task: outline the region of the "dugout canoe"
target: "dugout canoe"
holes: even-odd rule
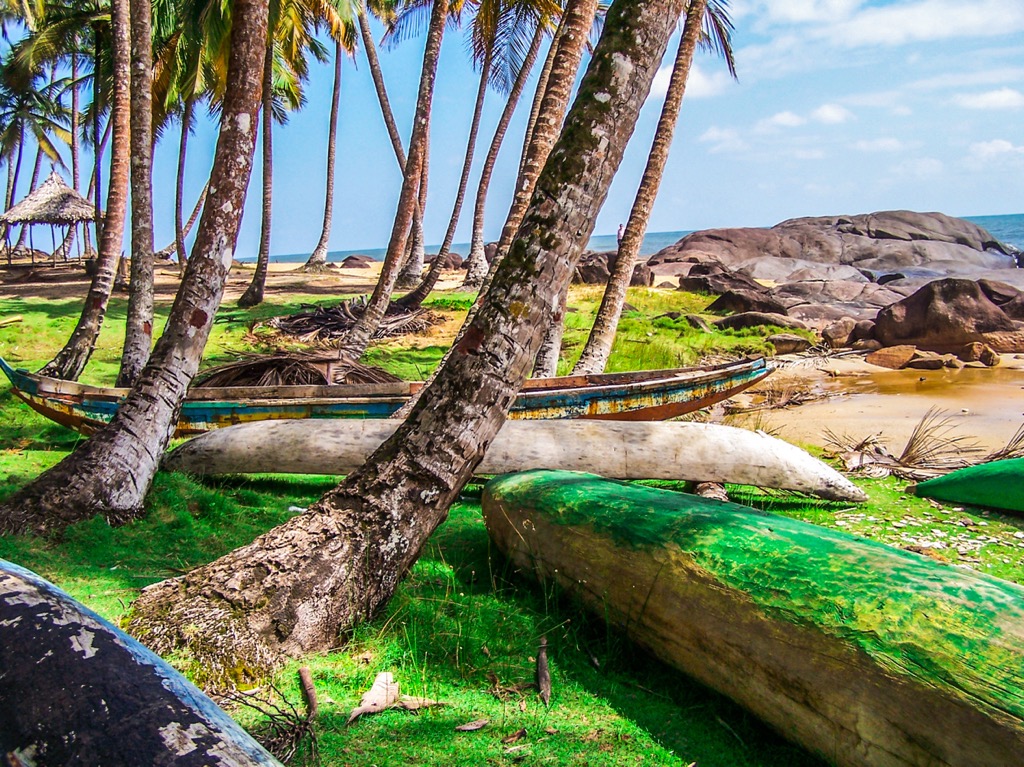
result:
[[[577,596],[600,617],[626,630],[631,638],[668,663],[738,702],[784,735],[834,764],[877,767],[903,765],[998,767],[1020,764],[1024,748],[1024,587],[841,532],[723,502],[564,472],[529,472],[496,479],[486,485],[482,502],[488,529],[497,546],[517,568]]]
[[[483,476],[540,468],[585,471],[622,479],[660,479],[710,481],[798,491],[829,500],[856,502],[867,500],[863,492],[841,474],[797,447],[763,433],[721,425],[675,422],[662,423],[579,420],[506,421],[476,471]],[[391,419],[316,421],[304,420],[255,422],[219,429],[193,438],[165,456],[162,468],[196,474],[270,473],[347,474],[357,467],[401,425]]]
[[[918,496],[955,503],[962,503],[1024,513],[1024,457],[989,462],[966,467],[920,483],[910,488]]]
[[[527,379],[508,415],[513,419],[551,419],[574,418],[621,420],[664,420],[704,408],[736,394],[766,377],[771,371],[764,357],[756,357],[714,366],[534,379]],[[420,382],[318,386],[230,387],[192,387],[181,409],[176,434],[183,437],[243,422],[289,419],[388,418],[424,385]],[[111,420],[128,389],[92,386],[52,378],[12,368],[0,357],[0,368],[8,377],[16,395],[45,417],[87,435]]]

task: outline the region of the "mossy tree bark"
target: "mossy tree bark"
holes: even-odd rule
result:
[[[67,344],[40,372],[48,376],[77,381],[89,359],[99,335],[113,286],[121,251],[127,207],[130,158],[130,25],[128,0],[113,0],[111,4],[111,28],[113,59],[113,93],[111,106],[112,140],[110,174],[106,211],[100,230],[96,272],[91,283],[80,318]],[[96,192],[99,196],[100,167],[97,159],[96,169]]]
[[[161,457],[174,430],[182,400],[198,366],[222,295],[232,260],[252,165],[260,91],[248,84],[259,82],[266,42],[267,6],[259,0],[236,0],[227,80],[236,86],[226,91],[208,198],[199,226],[196,243],[165,329],[141,375],[110,424],[90,438],[71,455],[0,505],[0,533],[58,534],[69,525],[101,513],[113,524],[138,516]]]
[[[154,271],[154,252],[152,185],[152,161],[153,141],[151,4],[150,0],[130,0],[131,48],[130,119],[131,242],[132,258],[126,334],[117,385],[127,388],[134,383],[149,357],[153,337]]]
[[[157,651],[192,659],[194,668],[211,688],[239,682],[239,676],[263,676],[284,656],[333,648],[341,631],[378,613],[391,597],[398,582],[417,557],[500,428],[532,363],[553,307],[587,241],[649,89],[684,0],[620,0],[613,5],[604,32],[559,141],[548,160],[517,240],[495,275],[487,296],[439,373],[393,437],[376,450],[364,466],[305,512],[243,547],[187,575],[148,587],[134,604],[128,629]]]
[[[598,373],[603,372],[610,354],[635,265],[669,154],[695,50],[702,34],[702,22],[708,4],[708,0],[691,0],[660,117],[656,129],[648,159],[626,226],[603,298],[585,347],[573,370],[574,374]]]

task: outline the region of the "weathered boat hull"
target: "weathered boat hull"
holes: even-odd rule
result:
[[[727,426],[679,422],[663,423],[616,422],[587,420],[507,421],[488,450],[476,473],[490,475],[540,468],[584,471],[622,479],[663,479],[726,482],[802,492],[830,500],[857,502],[865,500],[863,492],[839,473],[799,448],[765,434]],[[400,426],[398,420],[339,420],[327,422],[302,420],[250,423],[212,431],[187,442],[164,456],[163,468],[197,474],[268,473],[347,474],[356,468]]]
[[[742,391],[767,376],[771,370],[762,357],[709,367],[527,380],[508,415],[514,419],[589,418],[623,420],[658,420],[671,418],[706,407]],[[400,383],[329,386],[233,387],[191,389],[181,408],[177,430],[179,436],[195,434],[240,423],[265,420],[355,418],[388,418],[423,385],[417,381]],[[56,422],[88,435],[110,421],[128,390],[90,386],[15,370],[0,358],[0,367],[11,381],[15,393],[37,412]]]
[[[4,765],[173,765],[177,767],[280,767],[280,763],[207,697],[161,658],[42,578],[16,565],[0,560],[0,752]]]
[[[482,508],[493,540],[518,568],[566,589],[661,658],[737,701],[789,738],[838,765],[963,765],[998,767],[1019,763],[1024,749],[1024,587],[940,564],[925,558],[839,532],[729,504],[563,472],[531,472],[493,480],[485,489]]]

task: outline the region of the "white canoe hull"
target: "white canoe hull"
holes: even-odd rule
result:
[[[740,484],[802,492],[829,500],[856,502],[866,500],[864,493],[838,472],[797,447],[766,434],[727,426],[680,422],[628,422],[572,420],[506,421],[477,470],[477,474],[494,475],[543,468],[594,473],[610,478],[688,480]],[[303,419],[246,423],[212,431],[191,440],[164,456],[164,469],[196,474],[279,473],[347,474],[357,467],[401,425],[399,420],[317,420]]]

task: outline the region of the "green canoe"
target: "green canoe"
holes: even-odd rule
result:
[[[1024,763],[1024,587],[833,530],[731,504],[574,473],[537,471],[504,476],[487,484],[482,505],[491,537],[518,569],[576,595],[599,616],[628,631],[629,637],[672,665],[737,701],[790,739],[837,765],[962,765],[1002,767]]]
[[[955,503],[962,503],[999,509],[1024,512],[1024,457],[990,462],[964,468],[917,484],[914,488],[914,493],[919,496]]]

